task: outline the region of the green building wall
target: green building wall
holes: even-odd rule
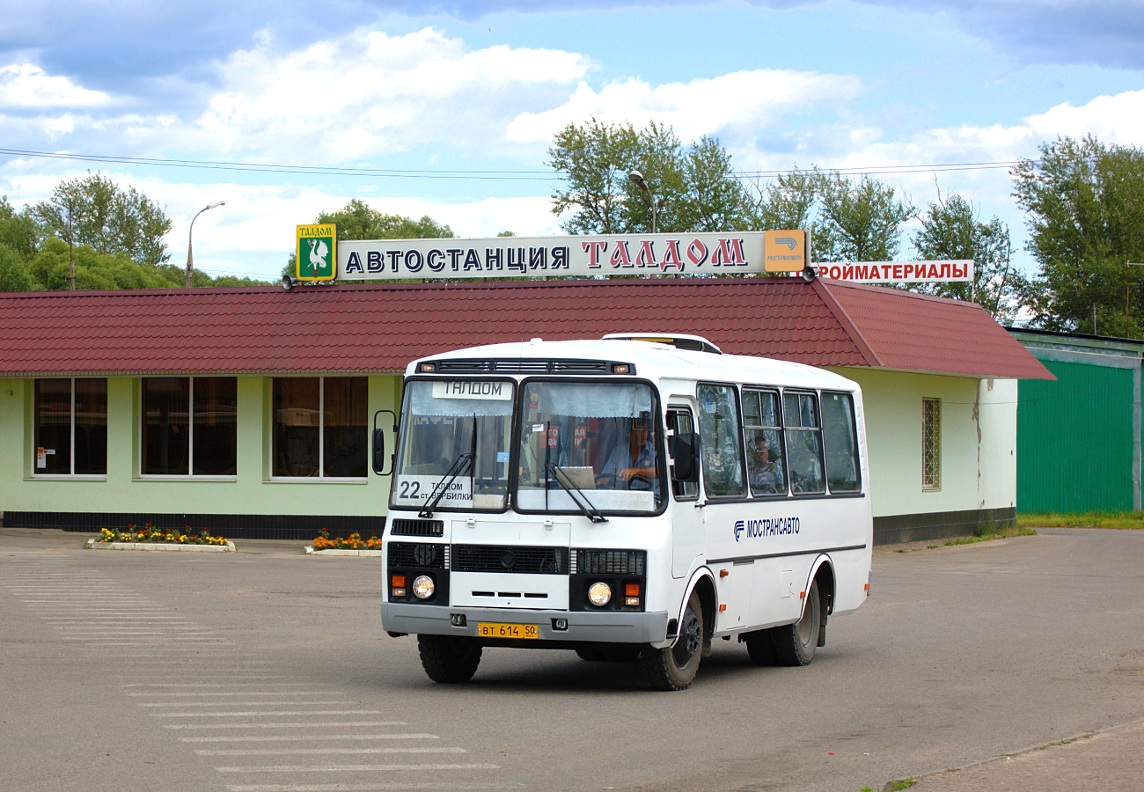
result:
[[[1144,344],[1023,332],[1013,333],[1057,377],[1056,381],[1021,381],[1018,387],[1018,512],[1140,511],[1141,507],[1141,355]]]

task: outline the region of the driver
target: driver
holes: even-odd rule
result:
[[[616,444],[596,479],[598,485],[637,490],[656,489],[658,484],[656,469],[656,456],[655,449],[649,437],[649,421],[645,415],[632,420],[629,442],[625,444]]]

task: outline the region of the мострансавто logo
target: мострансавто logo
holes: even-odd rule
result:
[[[734,529],[735,541],[739,542],[744,532],[748,538],[755,538],[773,536],[794,535],[800,532],[800,519],[796,517],[779,517],[777,518],[765,518],[736,521]]]

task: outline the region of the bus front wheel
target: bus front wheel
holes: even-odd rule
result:
[[[653,687],[660,690],[683,690],[691,685],[697,673],[702,654],[705,637],[703,610],[698,593],[692,592],[683,615],[677,640],[673,646],[662,649],[657,649],[649,646],[644,649],[641,658]]]
[[[482,653],[482,646],[475,640],[452,636],[426,635],[418,635],[418,648],[423,667],[427,675],[434,681],[440,683],[459,683],[469,681],[476,672]]]

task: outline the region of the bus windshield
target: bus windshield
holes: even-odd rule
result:
[[[657,406],[651,387],[643,383],[543,381],[537,380],[524,383],[521,394],[516,505],[520,511],[535,512],[584,510],[577,502],[578,497],[591,508],[604,512],[654,513],[660,510],[664,491]]]
[[[501,511],[506,507],[510,443],[515,387],[512,381],[470,380],[412,380],[406,386],[395,476],[390,497],[391,506],[424,508],[434,500],[432,508]]]

